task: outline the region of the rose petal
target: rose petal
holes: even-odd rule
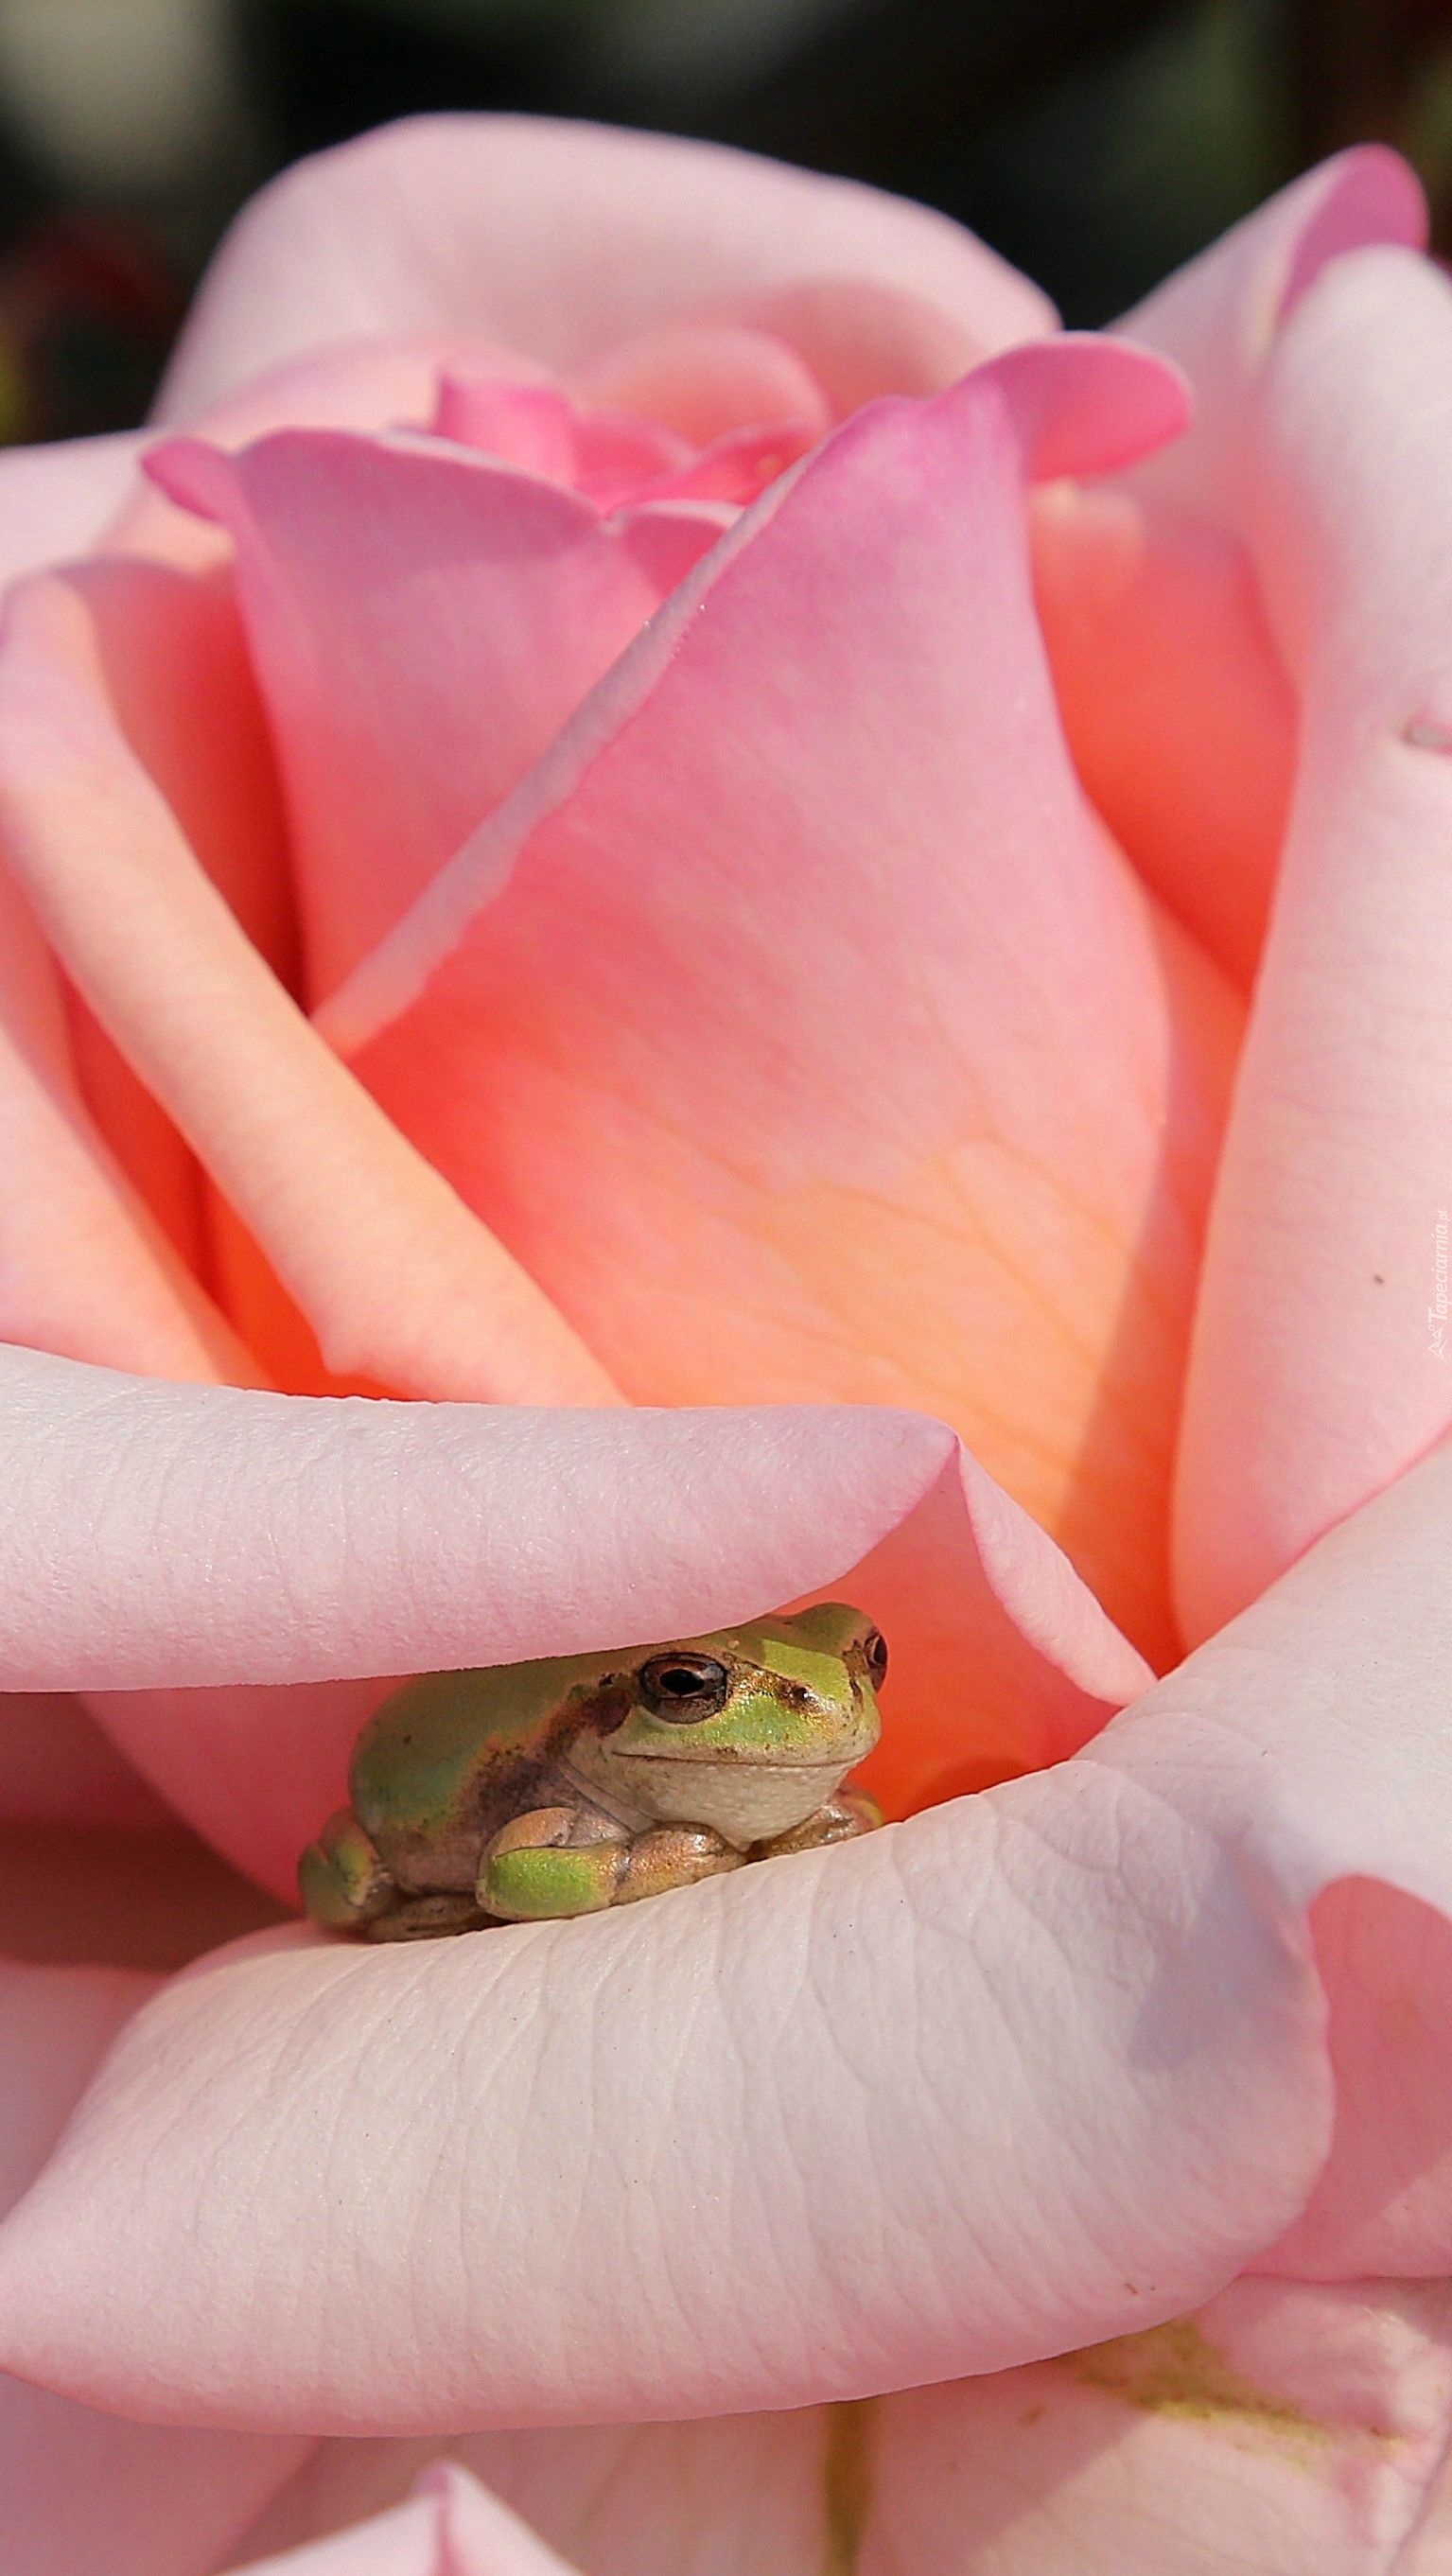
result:
[[[497,351],[457,333],[405,331],[311,351],[267,368],[205,407],[191,424],[197,434],[230,453],[285,427],[378,431],[401,428],[426,429],[434,424],[442,377],[454,369],[476,372],[507,370],[517,384],[543,375],[528,360]],[[231,552],[223,534],[166,498],[159,487],[138,471],[109,532],[110,550],[150,558],[184,570],[215,569]],[[142,444],[138,464],[157,442],[153,437]]]
[[[843,274],[936,304],[986,352],[1051,328],[1053,312],[1039,292],[955,224],[928,210],[865,188],[697,142],[529,118],[449,116],[409,120],[298,165],[270,184],[233,225],[198,298],[158,406],[162,419],[183,421],[245,378],[324,341],[430,327],[497,341],[564,369],[695,307]]]
[[[1332,260],[1372,243],[1393,243],[1420,249],[1427,237],[1427,209],[1417,178],[1401,156],[1381,145],[1367,143],[1333,156],[1283,189],[1155,290],[1118,325],[1124,334],[1172,357],[1187,372],[1195,391],[1195,417],[1189,435],[1171,452],[1135,467],[1134,485],[1236,526],[1241,523],[1250,450],[1255,441],[1254,390],[1259,372],[1287,316]]]
[[[0,582],[6,582],[48,563],[63,560],[89,547],[98,539],[132,481],[145,438],[140,432],[5,450],[0,459]]]
[[[737,325],[687,324],[652,332],[608,350],[576,374],[573,387],[584,402],[643,416],[702,448],[731,432],[779,421],[808,423],[816,437],[825,433],[833,417],[817,382],[796,352],[777,336]]]
[[[63,964],[110,1035],[247,1223],[314,1330],[331,1369],[411,1391],[608,1401],[609,1381],[547,1299],[400,1136],[316,1037],[195,860],[176,814],[121,731],[87,580],[45,575],[12,592],[0,661],[0,806],[8,853]],[[113,586],[153,577],[145,565],[107,568]]]
[[[688,443],[653,423],[621,413],[585,413],[557,383],[521,383],[501,374],[480,376],[446,373],[441,380],[434,429],[438,436],[482,450],[533,473],[574,486],[586,472],[611,472],[635,482],[685,464],[692,452]]]
[[[309,2446],[298,2436],[241,2437],[208,2430],[172,2430],[122,2421],[13,2380],[0,2378],[0,2472],[7,2576],[75,2576],[79,2568],[105,2569],[105,2576],[203,2576],[248,2526],[265,2500],[293,2473]],[[0,2205],[9,2206],[39,2169],[95,2066],[155,1981],[123,1970],[32,1968],[0,1962],[0,2058],[6,2074],[0,2093]]]
[[[129,1831],[155,1830],[172,1821],[164,1803],[126,1760],[79,1700],[68,1693],[0,1693],[0,1826],[59,1825]]]
[[[467,2470],[448,2462],[426,2472],[417,2499],[377,2519],[278,2557],[249,2562],[241,2576],[572,2576],[566,2562],[543,2544],[518,2517],[489,2494]]]
[[[157,1799],[161,1821],[121,1830],[109,1825],[0,1821],[0,1954],[44,1965],[99,1965],[168,1972],[246,1933],[273,1927],[282,1919],[277,1905],[225,1865],[210,1847],[178,1824]]]
[[[1238,1015],[1219,980],[1158,913],[1086,808],[1064,751],[1029,593],[1022,525],[1023,475],[1096,469],[1169,432],[1180,416],[1178,388],[1115,346],[1063,340],[998,359],[934,405],[885,405],[856,417],[717,547],[605,681],[554,750],[319,1016],[319,1024],[416,1146],[497,1229],[637,1401],[900,1401],[944,1412],[999,1479],[1061,1540],[1117,1618],[1153,1658],[1172,1655],[1162,1538],[1185,1332]]]
[[[463,2437],[449,2447],[593,2576],[720,2576],[725,2569],[801,2576],[855,2566],[861,2576],[967,2569],[1002,2576],[1225,2576],[1229,2568],[1265,2576],[1340,2576],[1430,2576],[1446,2562],[1397,2555],[1424,2512],[1445,2452],[1452,2407],[1448,2290],[1385,2285],[1290,2291],[1237,2283],[1194,2316],[1036,2366],[848,2406],[647,2427],[608,2426]],[[274,2546],[327,2531],[404,2493],[422,2444],[326,2441],[259,2520]]]
[[[1135,468],[1125,493],[1094,497],[1087,509],[1067,495],[1039,531],[1038,582],[1070,739],[1087,782],[1112,830],[1172,909],[1243,983],[1254,970],[1278,864],[1293,755],[1293,705],[1261,620],[1243,544],[1241,469],[1246,395],[1282,315],[1330,258],[1369,240],[1422,241],[1426,211],[1414,176],[1395,154],[1370,145],[1340,155],[1298,180],[1197,258],[1124,319],[1125,334],[1176,357],[1195,385],[1195,421],[1189,436]]]
[[[1305,1911],[1336,1880],[1368,1875],[1452,1913],[1443,1708],[1451,1621],[1440,1575],[1452,1488],[1452,1452],[1438,1456],[1331,1536],[1245,1617],[1067,1764],[834,1851],[735,1875],[624,1913],[376,1952],[302,1933],[264,1937],[200,1964],[134,2021],[37,2186],[0,2236],[0,2346],[8,2363],[76,2394],[195,2420],[365,2431],[709,2412],[848,2396],[1013,2365],[1174,2316],[1216,2291],[1303,2208],[1331,2140],[1332,2083]],[[269,1404],[163,1389],[168,1403]]]
[[[859,276],[821,276],[729,299],[730,318],[765,330],[790,344],[803,358],[840,420],[866,402],[892,392],[926,397],[943,391],[974,365],[1001,348],[1052,330],[1055,318],[1046,298],[1030,287],[1036,310],[1025,303],[991,323],[981,308],[971,315],[961,302],[949,311],[946,302]]]
[[[148,471],[171,496],[228,528],[237,547],[240,596],[286,779],[312,993],[326,995],[374,945],[538,756],[661,600],[634,550],[588,501],[530,473],[434,442],[293,430],[229,457],[196,441],[169,442],[148,456]]]
[[[1221,526],[1173,507],[1118,491],[1086,492],[1065,484],[1041,496],[1033,518],[1034,587],[1066,733],[1079,775],[1111,830],[1156,893],[1242,988],[1254,978],[1282,844],[1294,762],[1295,703],[1267,631],[1246,549]]]
[[[852,1577],[868,1609],[880,1607],[894,1638],[888,1785],[978,1762],[992,1773],[1050,1759],[1086,1737],[1148,1677],[1056,1549],[934,1422],[876,1411],[534,1412],[194,1395],[17,1352],[4,1356],[8,1527],[0,1592],[0,1679],[11,1686],[170,1690],[187,1683],[294,1682],[511,1660],[698,1632]],[[325,1691],[108,1702],[107,1723],[173,1803],[231,1856],[288,1889],[297,1852],[339,1792],[351,1741],[378,1690],[333,1683]],[[97,1496],[79,1525],[76,1492]]]
[[[7,1183],[0,1197],[0,1333],[6,1338],[165,1376],[256,1381],[256,1367],[181,1260],[175,1245],[118,1164],[80,1097],[61,987],[35,918],[0,864],[0,1155]]]
[[[1438,711],[1452,706],[1452,511],[1444,462],[1452,429],[1452,290],[1435,270],[1402,250],[1370,250],[1338,262],[1298,306],[1266,361],[1244,428],[1244,508],[1271,614],[1303,703],[1299,781],[1208,1242],[1186,1403],[1176,1529],[1179,1599],[1191,1634],[1208,1632],[1323,1530],[1425,1449],[1452,1416],[1447,1320],[1448,1136],[1452,1129],[1452,886],[1445,860],[1452,829],[1452,731]]]

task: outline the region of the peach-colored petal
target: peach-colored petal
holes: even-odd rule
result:
[[[697,323],[656,331],[608,350],[576,374],[573,388],[585,402],[638,414],[700,447],[736,430],[781,420],[809,422],[820,436],[830,426],[831,414],[818,382],[794,350],[774,335],[738,326]]]
[[[1294,758],[1295,703],[1265,625],[1246,550],[1221,526],[1165,504],[1119,492],[1057,486],[1040,497],[1032,525],[1036,595],[1066,734],[1080,776],[1113,833],[1157,894],[1242,988],[1253,979],[1283,840]]]
[[[719,544],[618,664],[545,760],[318,1018],[399,1126],[510,1245],[637,1401],[898,1401],[939,1410],[1056,1537],[1142,1649],[1170,1656],[1163,1535],[1185,1331],[1238,1016],[1220,980],[1146,896],[1085,805],[1063,746],[1030,595],[1023,527],[1023,476],[1107,467],[1173,430],[1180,390],[1112,344],[1057,340],[995,361],[933,404],[885,404],[856,416]]]
[[[1330,1884],[1365,1876],[1452,1913],[1443,1715],[1447,1634],[1441,1567],[1452,1487],[1451,1452],[1437,1456],[1331,1536],[1238,1623],[1067,1763],[834,1851],[739,1874],[622,1914],[377,1952],[300,1932],[264,1937],[198,1964],[133,2022],[57,2155],[0,2238],[0,2348],[10,2364],[77,2395],[197,2420],[358,2432],[718,2412],[852,2396],[1016,2364],[1173,2317],[1216,2291],[1304,2207],[1331,2143],[1335,2094],[1305,1914]],[[278,1400],[164,1391],[167,1404],[269,1407]],[[1445,2134],[1452,2110],[1445,2060],[1436,2081]]]
[[[1449,1137],[1452,1133],[1452,881],[1446,862],[1452,835],[1452,512],[1445,464],[1452,423],[1452,289],[1411,252],[1368,249],[1336,263],[1292,312],[1243,406],[1243,509],[1273,621],[1303,704],[1300,770],[1275,910],[1263,960],[1208,1243],[1186,1406],[1177,1508],[1178,1593],[1190,1634],[1207,1633],[1327,1526],[1420,1453],[1452,1417],[1452,1332],[1448,1321]]]
[[[1046,298],[1032,288],[1037,310],[1022,306],[1014,317],[988,326],[981,310],[969,317],[968,308],[864,277],[824,275],[729,299],[730,318],[765,330],[790,344],[804,360],[840,420],[869,400],[892,393],[929,397],[944,390],[971,367],[1000,348],[1050,331],[1055,318]]]
[[[415,2500],[365,2524],[262,2561],[250,2561],[239,2576],[572,2576],[566,2562],[540,2540],[516,2515],[490,2495],[468,2471],[450,2462],[425,2471]]]
[[[198,298],[158,406],[161,418],[181,422],[257,371],[330,340],[426,328],[473,334],[569,370],[624,338],[708,306],[830,276],[901,291],[939,307],[984,353],[1044,331],[1053,313],[1038,291],[947,218],[873,190],[701,143],[528,118],[451,116],[408,120],[301,164],[271,183],[235,223]]]
[[[391,927],[470,832],[512,788],[661,600],[622,530],[573,493],[489,457],[422,441],[296,430],[270,437],[233,458],[193,440],[153,450],[147,469],[170,495],[229,528],[237,548],[239,590],[286,780],[312,994],[327,995]]]
[[[851,1579],[893,1631],[891,1786],[978,1768],[979,1779],[1049,1759],[1083,1741],[1148,1675],[1045,1535],[965,1456],[942,1424],[876,1411],[533,1412],[208,1394],[185,1403],[180,1391],[16,1351],[4,1356],[9,1523],[0,1588],[0,1682],[108,1691],[106,1722],[177,1807],[228,1854],[287,1891],[298,1849],[338,1794],[351,1741],[377,1692],[367,1677],[683,1634]],[[83,1523],[74,1515],[77,1490],[98,1494]],[[312,1685],[267,1693],[238,1684]]]
[[[92,1360],[170,1376],[255,1382],[257,1368],[177,1255],[176,1248],[115,1159],[80,1097],[60,981],[30,909],[0,862],[0,1164],[6,1180],[0,1195],[0,1335]]]
[[[47,574],[12,593],[0,665],[0,809],[9,853],[58,955],[89,1005],[247,1224],[316,1332],[330,1368],[412,1392],[587,1401],[609,1398],[609,1380],[548,1300],[401,1137],[314,1034],[194,858],[178,818],[117,724],[86,583]],[[144,583],[149,567],[116,569]]]
[[[1446,2559],[1404,2559],[1398,2552],[1425,2528],[1452,2421],[1449,2291],[1382,2283],[1313,2291],[1237,2283],[1191,2317],[1037,2365],[848,2406],[683,2423],[507,2432],[454,2439],[448,2447],[571,2560],[602,2576],[810,2576],[850,2568],[861,2576],[1204,2576],[1413,2576],[1442,2576]],[[425,2443],[324,2441],[258,2520],[268,2547],[295,2546],[403,2496]]]
[[[34,2387],[0,2377],[0,2488],[5,2576],[75,2576],[82,2568],[116,2576],[207,2576],[273,2491],[295,2471],[308,2445],[290,2432],[261,2438],[142,2425],[95,2412]],[[150,1978],[115,1969],[42,1969],[0,1962],[0,2206],[7,2207],[28,2187],[112,2038],[155,1984]]]

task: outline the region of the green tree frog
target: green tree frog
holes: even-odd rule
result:
[[[886,1644],[868,1617],[835,1602],[660,1647],[425,1675],[395,1690],[363,1728],[350,1764],[350,1799],[303,1854],[298,1874],[303,1904],[316,1924],[378,1940],[427,1938],[475,1928],[487,1922],[578,1916],[682,1886],[765,1857],[815,1848],[869,1831],[883,1820],[872,1800],[840,1785],[880,1735],[876,1691],[886,1670]]]

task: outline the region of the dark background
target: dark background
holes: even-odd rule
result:
[[[194,280],[232,211],[264,177],[290,159],[410,110],[505,107],[583,115],[726,140],[920,197],[964,220],[1049,288],[1071,323],[1102,322],[1296,170],[1348,140],[1379,136],[1407,150],[1430,187],[1440,240],[1452,240],[1452,0],[0,0],[0,439],[52,437],[129,425],[143,413]]]

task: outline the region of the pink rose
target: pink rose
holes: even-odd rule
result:
[[[6,1417],[0,1673],[18,1697],[0,1768],[11,1824],[44,1817],[23,1882],[27,1957],[2,1971],[0,2466],[6,2576],[196,2576],[246,2560],[360,2576],[706,2576],[710,2570],[1431,2576],[1452,2407],[1452,1770],[1449,1766],[1448,1137],[1452,1130],[1452,311],[1406,170],[1376,149],[1312,172],[1103,339],[1057,334],[1039,295],[943,219],[841,184],[656,139],[463,119],[396,128],[288,174],[243,215],[199,301],[152,431],[0,460],[8,599],[0,663],[0,1313]],[[221,1882],[198,1881],[193,1966],[169,1981],[120,1964],[177,1816],[283,1899],[382,1675],[683,1635],[826,1590],[861,1601],[894,1649],[876,1782],[898,1830],[597,1919],[375,1951],[288,1926],[226,1946]]]

